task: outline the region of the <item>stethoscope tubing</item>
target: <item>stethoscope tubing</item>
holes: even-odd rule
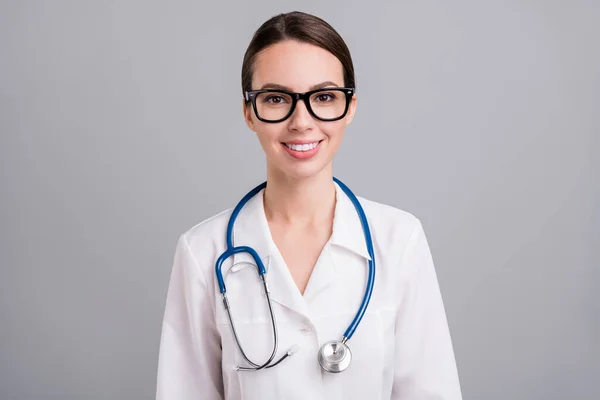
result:
[[[288,351],[274,363],[270,364],[274,358],[278,347],[278,337],[277,328],[266,277],[266,269],[260,257],[254,249],[248,246],[233,247],[233,230],[235,221],[243,207],[250,199],[266,187],[267,182],[263,182],[251,190],[238,202],[229,219],[226,234],[226,249],[219,257],[216,262],[215,271],[219,288],[232,329],[234,338],[244,358],[252,367],[236,367],[242,371],[254,371],[275,366],[292,354]],[[273,350],[268,360],[261,364],[253,362],[244,351],[239,340],[231,312],[229,302],[227,298],[225,282],[222,273],[222,265],[224,261],[233,255],[240,253],[249,253],[255,261],[258,274],[263,284],[270,313],[274,340]],[[375,277],[375,259],[371,234],[366,216],[359,201],[350,189],[338,179],[334,177],[332,178],[340,187],[353,203],[361,222],[370,259],[368,263],[369,267],[367,282],[364,296],[360,306],[352,321],[342,336],[341,344],[345,344],[353,335],[365,313],[372,295]]]

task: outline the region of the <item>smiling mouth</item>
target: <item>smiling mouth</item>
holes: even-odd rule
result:
[[[294,151],[303,152],[309,151],[314,149],[323,141],[321,140],[312,142],[308,143],[300,144],[295,144],[283,142],[282,144],[283,144],[290,149]]]

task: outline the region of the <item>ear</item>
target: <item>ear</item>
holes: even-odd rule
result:
[[[253,110],[251,104],[247,103],[243,100],[242,99],[242,104],[244,119],[246,123],[250,130],[255,131],[254,126],[254,122],[252,118],[253,114]]]
[[[346,117],[345,116],[346,126],[347,126],[351,123],[354,117],[356,110],[356,103],[357,101],[356,94],[354,94],[351,99]]]

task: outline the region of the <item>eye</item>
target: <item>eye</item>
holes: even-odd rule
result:
[[[335,94],[334,94],[330,92],[322,92],[324,93],[319,93],[315,96],[315,100],[318,102],[324,103],[334,101],[336,98]]]
[[[272,104],[281,104],[285,102],[286,100],[285,98],[279,95],[269,95],[264,98],[264,102]]]

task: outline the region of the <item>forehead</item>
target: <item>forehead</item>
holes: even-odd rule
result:
[[[306,91],[312,86],[327,81],[335,82],[338,86],[343,86],[343,67],[341,63],[332,53],[315,45],[293,41],[284,41],[268,47],[259,53],[255,61],[252,82],[252,89],[258,89],[267,83],[272,83],[282,85],[299,92]]]

